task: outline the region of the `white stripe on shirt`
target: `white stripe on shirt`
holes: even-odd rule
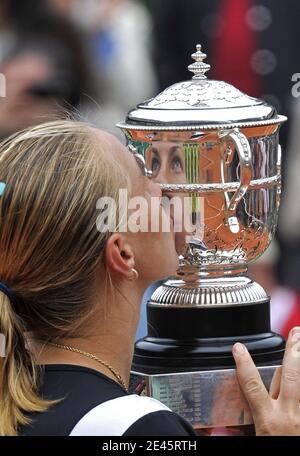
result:
[[[86,414],[75,426],[69,436],[121,436],[137,421],[141,418],[150,413],[162,410],[167,411],[171,411],[170,409],[160,402],[150,397],[143,397],[136,395],[129,395],[107,401],[95,407]]]

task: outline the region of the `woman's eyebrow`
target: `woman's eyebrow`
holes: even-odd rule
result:
[[[176,145],[178,146],[173,146],[169,149],[170,155],[171,156],[173,156],[178,150],[180,151],[182,150],[180,146]]]
[[[169,150],[168,148],[169,156],[173,156],[178,150],[180,151],[182,150],[180,146],[176,145],[177,146],[172,146]],[[154,155],[161,157],[159,156],[161,155],[158,149],[154,147],[153,148],[152,146],[151,151]]]

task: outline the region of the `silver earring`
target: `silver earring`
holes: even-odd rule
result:
[[[132,275],[133,276],[129,277],[129,280],[133,281],[138,279],[139,275],[136,269],[132,268],[131,271],[132,271]]]

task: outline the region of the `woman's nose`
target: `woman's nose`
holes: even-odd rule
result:
[[[167,177],[166,173],[164,169],[160,169],[158,174],[154,177],[153,178],[154,182],[158,184],[165,184],[169,183]]]

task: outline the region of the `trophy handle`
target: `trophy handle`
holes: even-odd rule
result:
[[[219,131],[219,137],[223,140],[230,140],[234,142],[239,157],[240,165],[240,184],[238,188],[230,199],[227,192],[225,192],[225,198],[227,209],[227,215],[228,223],[232,232],[239,232],[239,224],[235,212],[238,204],[246,193],[250,185],[253,173],[253,170],[251,158],[252,157],[250,145],[246,136],[237,129]],[[224,159],[222,159],[221,171],[223,183],[224,183]]]
[[[152,178],[152,171],[148,169],[144,158],[141,154],[138,153],[138,149],[134,146],[132,144],[128,144],[127,146],[128,150],[132,153],[137,162],[138,165],[142,171],[144,175],[150,179]]]

